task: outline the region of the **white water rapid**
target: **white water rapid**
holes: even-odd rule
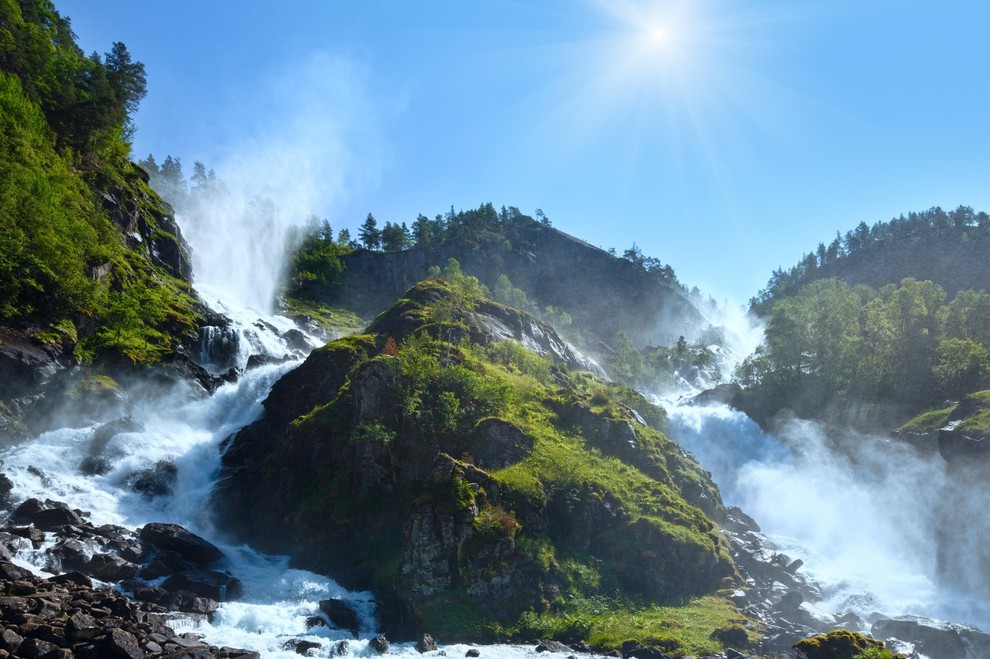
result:
[[[940,493],[946,476],[940,456],[922,457],[907,446],[886,438],[848,433],[830,442],[841,442],[841,450],[834,450],[822,427],[813,422],[796,420],[785,425],[777,437],[765,433],[747,416],[723,405],[701,406],[667,404],[670,417],[669,434],[697,457],[718,485],[726,505],[736,505],[757,521],[772,548],[804,561],[802,571],[818,583],[824,601],[804,605],[814,610],[840,616],[851,611],[866,622],[878,613],[886,617],[913,614],[990,628],[990,604],[978,598],[968,597],[937,583],[935,533]]]

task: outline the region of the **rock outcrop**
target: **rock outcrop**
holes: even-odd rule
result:
[[[374,589],[383,603],[384,622],[403,635],[437,630],[432,624],[447,624],[446,637],[478,636],[483,620],[509,622],[528,609],[541,610],[564,592],[597,593],[598,583],[661,603],[710,592],[735,574],[726,543],[709,515],[721,514],[721,501],[706,471],[645,419],[662,420],[663,413],[634,392],[615,386],[579,368],[585,364],[551,328],[522,313],[488,301],[458,301],[453,287],[435,281],[419,284],[369,326],[367,333],[329,343],[276,383],[265,403],[265,416],[228,440],[213,504],[229,529],[266,551],[291,554],[300,564],[326,573],[348,586]],[[446,611],[463,610],[464,626],[450,630]]]

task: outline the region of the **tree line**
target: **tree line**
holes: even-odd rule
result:
[[[922,212],[915,212],[869,226],[864,221],[843,235],[837,233],[831,244],[820,243],[815,251],[805,254],[797,264],[786,270],[778,268],[773,272],[767,286],[750,301],[752,310],[762,316],[768,315],[776,301],[796,294],[805,286],[816,280],[835,277],[851,283],[862,283],[877,288],[909,278],[935,281],[955,294],[958,290],[990,288],[990,277],[983,263],[990,244],[990,215],[967,206],[960,206],[954,210],[947,212],[937,206]]]
[[[922,407],[990,387],[990,295],[986,291],[962,290],[950,298],[938,283],[908,279],[876,289],[863,285],[850,285],[838,279],[817,280],[803,287],[796,295],[776,301],[767,322],[764,344],[737,369],[738,381],[778,407],[805,407],[798,412],[815,414],[815,408],[835,399],[881,401]]]

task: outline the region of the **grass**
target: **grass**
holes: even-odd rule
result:
[[[570,599],[554,612],[525,614],[517,627],[511,630],[512,635],[522,638],[551,638],[565,642],[583,640],[593,647],[605,649],[619,648],[625,641],[636,640],[645,645],[654,646],[675,657],[717,654],[725,649],[723,643],[713,637],[717,631],[737,627],[751,627],[749,621],[737,611],[730,601],[718,595],[711,595],[688,601],[678,606],[639,605],[630,602],[600,597]],[[749,642],[758,641],[759,633],[754,629],[746,629]]]
[[[932,432],[936,431],[945,425],[951,412],[955,409],[955,405],[935,410],[931,410],[915,417],[909,421],[900,428],[900,432],[923,433]]]
[[[320,328],[332,336],[341,336],[362,331],[366,324],[366,321],[353,312],[345,308],[326,305],[314,300],[306,299],[286,294],[282,297],[283,308],[280,312],[291,318],[309,318]]]

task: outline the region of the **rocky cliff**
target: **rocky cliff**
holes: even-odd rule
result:
[[[106,244],[102,247],[103,259],[90,265],[87,275],[93,287],[105,290],[98,305],[60,308],[61,319],[26,312],[0,317],[0,370],[5,376],[0,384],[0,438],[9,439],[46,429],[56,410],[73,414],[78,422],[107,420],[124,414],[124,390],[129,379],[172,379],[179,377],[198,380],[209,389],[216,382],[187,355],[197,354],[200,327],[225,325],[229,321],[208,309],[192,290],[190,252],[169,206],[147,186],[147,175],[134,165],[118,169],[101,169],[79,175],[81,188],[89,192],[94,209],[83,209],[79,213],[95,213],[93,221],[106,222]]]
[[[213,503],[223,524],[261,549],[287,554],[352,586],[373,588],[386,603],[387,623],[442,632],[445,638],[480,636],[494,624],[511,626],[525,610],[541,611],[568,597],[618,592],[649,602],[672,602],[711,592],[736,574],[725,540],[712,519],[725,513],[716,488],[695,461],[659,431],[665,414],[631,390],[607,382],[581,368],[584,363],[551,328],[522,313],[485,300],[470,299],[454,284],[429,280],[413,287],[362,334],[330,342],[277,383],[265,403],[265,417],[229,438]]]

